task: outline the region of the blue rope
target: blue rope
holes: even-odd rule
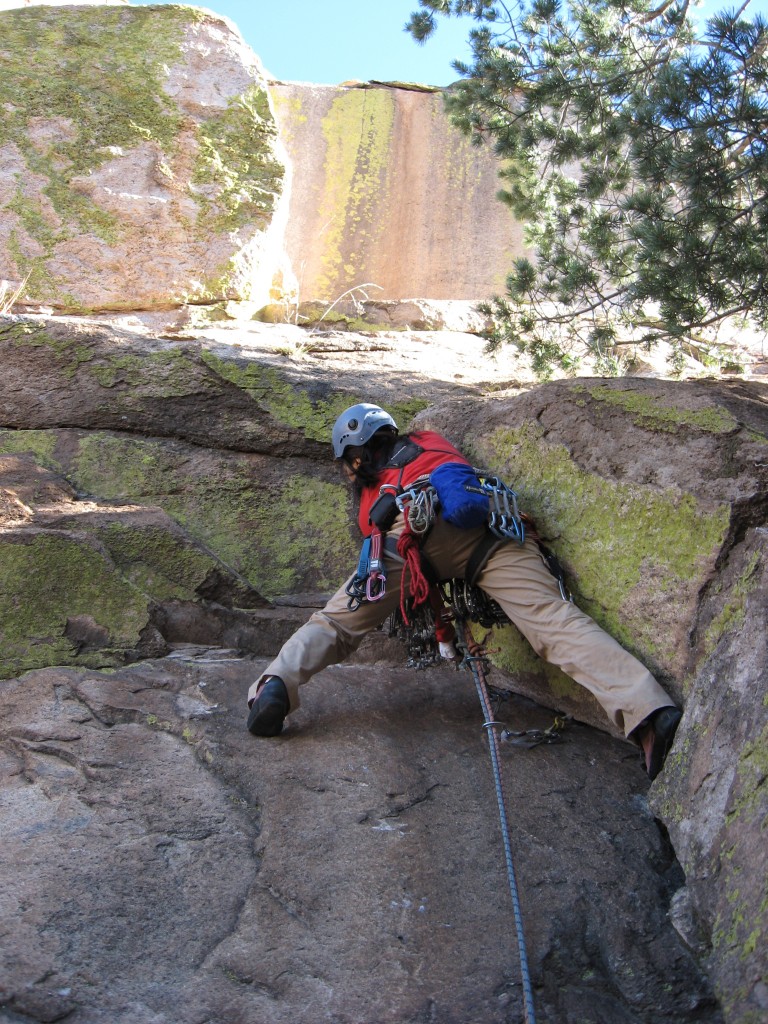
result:
[[[471,669],[484,716],[483,729],[487,732],[499,813],[505,856],[517,938],[524,1002],[524,1024],[535,1024],[535,1013],[520,903],[512,854],[510,835],[500,767],[498,737],[495,728],[500,725],[493,720],[492,711],[484,673],[484,659],[467,654],[464,659]],[[465,622],[457,621],[463,635],[466,650],[469,650],[468,638],[470,633]]]

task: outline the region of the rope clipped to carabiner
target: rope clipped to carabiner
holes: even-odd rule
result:
[[[535,1024],[535,1014],[520,904],[512,855],[510,835],[501,775],[499,752],[499,740],[496,730],[501,725],[494,720],[492,705],[485,676],[486,659],[472,637],[468,624],[465,619],[455,619],[459,644],[465,653],[464,661],[471,669],[484,716],[483,730],[487,733],[497,799],[517,939],[523,994],[525,1024]]]

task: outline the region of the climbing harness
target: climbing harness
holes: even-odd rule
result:
[[[477,495],[481,498],[482,518],[488,529],[469,560],[466,575],[471,585],[475,582],[491,555],[504,543],[511,541],[523,545],[526,537],[525,516],[519,512],[516,493],[496,476],[491,476],[464,463],[448,462],[402,486],[404,468],[426,451],[420,446],[407,441],[389,460],[386,467],[400,469],[397,482],[383,484],[369,512],[372,534],[363,544],[356,572],[347,586],[350,610],[355,610],[364,600],[375,601],[385,594],[386,580],[382,559],[383,538],[401,513],[404,519],[404,529],[397,542],[397,551],[410,570],[412,603],[418,604],[426,599],[428,588],[423,576],[419,547],[427,537],[439,513],[449,522],[469,526],[477,514]],[[401,604],[404,621],[408,622],[407,599],[403,589]],[[487,607],[483,613],[494,618],[500,613]],[[562,596],[567,600],[561,573],[558,578]]]
[[[468,666],[472,673],[484,716],[483,730],[487,733],[494,780],[510,891],[516,932],[522,983],[525,1024],[535,1024],[535,1013],[521,909],[512,854],[510,834],[500,766],[499,737],[496,731],[501,725],[494,719],[489,692],[485,676],[486,660],[479,645],[473,640],[467,621],[461,618],[457,623],[459,648],[464,652],[463,664]]]

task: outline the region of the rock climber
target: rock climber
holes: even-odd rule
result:
[[[642,749],[645,770],[652,780],[660,773],[682,714],[650,672],[565,595],[546,564],[536,540],[532,536],[501,542],[490,536],[487,526],[457,526],[446,520],[446,509],[438,505],[426,531],[417,537],[395,498],[404,491],[417,496],[437,475],[439,467],[472,473],[468,460],[441,435],[427,430],[401,435],[392,416],[376,404],[359,403],[339,415],[332,432],[334,454],[355,491],[359,504],[359,524],[368,550],[367,573],[356,572],[285,644],[248,693],[248,728],[255,736],[272,737],[281,734],[286,716],[299,708],[299,688],[319,671],[352,655],[367,634],[381,625],[402,602],[409,585],[414,602],[427,600],[426,575],[438,580],[464,579],[469,567],[476,585],[497,603],[540,656],[561,669],[595,696],[611,721]],[[448,642],[452,631],[437,612],[438,638]]]

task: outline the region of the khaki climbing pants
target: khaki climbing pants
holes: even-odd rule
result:
[[[536,544],[528,538],[523,546],[511,542],[496,550],[477,580],[477,585],[496,601],[540,657],[557,666],[596,697],[611,721],[628,736],[655,709],[675,704],[646,668],[573,603],[563,600],[557,583],[545,565]],[[255,696],[259,683],[268,676],[280,676],[288,690],[291,712],[299,708],[299,688],[324,667],[341,662],[354,652],[367,634],[382,624],[399,603],[403,562],[388,555],[384,561],[387,575],[386,595],[377,602],[364,602],[352,612],[347,606],[349,599],[344,586],[290,638],[249,691],[249,703]],[[438,518],[423,551],[441,579],[462,578],[470,555],[484,534],[484,529],[457,529]],[[403,528],[401,516],[388,536],[396,536]]]

